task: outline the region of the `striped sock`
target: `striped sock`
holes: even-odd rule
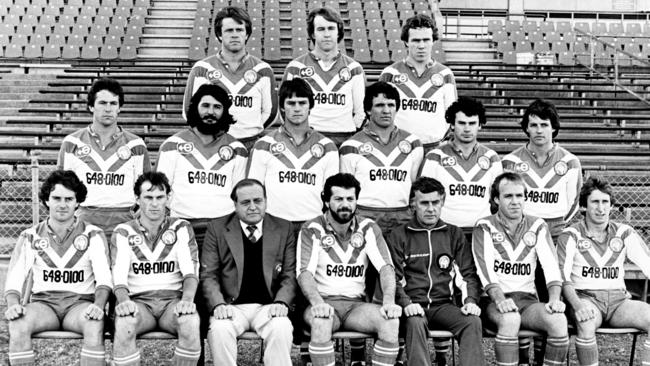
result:
[[[106,363],[105,358],[105,348],[103,344],[98,346],[86,346],[82,347],[80,357],[80,366],[105,366]]]
[[[544,361],[543,365],[548,366],[554,366],[561,365],[565,363],[569,345],[569,336],[564,336],[562,337],[548,337],[546,341],[545,354]]]
[[[174,355],[175,365],[178,366],[196,366],[201,353],[200,347],[198,350],[193,350],[185,349],[177,345],[175,349]]]
[[[335,354],[332,340],[327,342],[320,343],[312,342],[309,343],[309,352],[312,362],[313,366],[335,366]]]
[[[349,342],[351,351],[351,355],[350,357],[351,361],[365,361],[365,351],[366,343],[365,339],[350,339]]]
[[[405,341],[402,339],[400,339],[399,342],[399,347],[398,354],[396,359],[396,363],[398,361],[403,361],[403,358],[405,350]]]
[[[393,366],[395,363],[398,354],[399,346],[397,342],[391,343],[381,340],[377,340],[374,345],[373,350],[372,361],[372,365],[383,366]]]
[[[519,364],[527,364],[530,362],[530,358],[529,354],[530,350],[530,338],[519,338]]]
[[[435,351],[435,357],[437,365],[446,365],[446,361],[447,353],[449,352],[451,344],[451,340],[444,338],[434,338],[433,343]]]
[[[495,354],[496,362],[498,366],[512,366],[517,365],[518,359],[519,339],[516,337],[509,337],[497,334],[495,340]]]
[[[534,365],[543,365],[545,355],[546,345],[546,339],[542,337],[535,337],[534,340],[534,350],[533,355]]]
[[[580,365],[585,366],[591,366],[598,365],[598,347],[595,335],[593,338],[587,339],[576,337],[575,342],[576,351],[578,360]]]
[[[308,342],[301,342],[299,353],[301,361],[301,365],[305,366],[311,364],[311,360],[309,352]]]
[[[12,352],[8,352],[8,357],[11,365],[31,366],[35,365],[35,355],[33,350],[26,350],[28,351]]]
[[[139,366],[140,364],[140,354],[139,350],[136,350],[133,354],[120,357],[113,356],[113,362],[114,366]]]
[[[650,339],[646,339],[643,344],[641,355],[642,365],[645,366],[650,366]]]

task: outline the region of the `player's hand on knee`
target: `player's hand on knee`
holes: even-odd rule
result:
[[[85,318],[91,320],[102,320],[104,316],[104,310],[100,307],[94,304],[90,304],[86,309],[84,313]]]
[[[271,317],[286,317],[288,314],[288,308],[285,304],[281,303],[274,303],[269,306],[268,313],[270,318]]]
[[[331,317],[334,313],[334,310],[332,306],[326,303],[319,303],[321,304],[314,305],[312,308],[312,313],[315,318],[327,318]]]
[[[412,303],[408,305],[403,309],[404,313],[407,317],[418,316],[424,316],[424,311],[421,305],[417,303]]]
[[[545,304],[545,307],[548,313],[564,313],[565,309],[565,305],[562,301],[558,299],[559,300],[552,300]]]
[[[575,317],[578,322],[584,322],[595,318],[595,314],[593,309],[589,307],[583,307],[575,311]]]
[[[137,313],[137,307],[134,301],[129,300],[123,302],[116,305],[115,310],[116,315],[124,317],[125,316],[135,316]]]
[[[398,318],[400,317],[402,313],[402,309],[399,305],[393,304],[384,304],[380,309],[382,316],[386,319],[393,319]]]
[[[231,305],[221,304],[223,305],[219,305],[214,309],[213,316],[217,319],[221,320],[232,319],[233,315],[233,309]]]
[[[174,313],[178,316],[187,315],[196,313],[196,306],[194,302],[190,301],[187,301],[181,300],[175,304]]]
[[[15,304],[11,306],[5,311],[5,316],[7,320],[11,321],[19,318],[23,315],[24,315],[25,311],[24,307],[20,304]]]
[[[496,306],[497,310],[501,313],[514,312],[518,311],[518,308],[515,303],[511,298],[506,298],[506,299],[496,302]]]
[[[462,314],[465,315],[469,315],[480,316],[481,312],[480,308],[477,304],[469,302],[465,304],[460,308]]]

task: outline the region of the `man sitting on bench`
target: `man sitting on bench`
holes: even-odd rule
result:
[[[200,320],[193,301],[198,284],[198,249],[191,226],[187,220],[168,217],[167,204],[171,189],[167,177],[162,172],[146,172],[136,180],[134,190],[136,201],[140,208],[140,217],[117,226],[112,237],[111,251],[117,304],[115,308],[114,366],[140,365],[140,354],[135,342],[136,335],[157,329],[178,335],[178,342],[174,354],[175,366],[195,366],[201,353],[199,328]]]
[[[650,332],[650,305],[643,301],[631,300],[624,283],[624,262],[628,259],[640,267],[646,276],[650,278],[650,252],[638,233],[628,225],[610,221],[610,212],[615,202],[612,187],[604,181],[594,178],[589,178],[582,187],[579,194],[579,205],[584,210],[584,220],[576,223],[563,231],[558,240],[558,254],[563,280],[563,294],[570,305],[569,315],[575,320],[577,330],[576,345],[577,357],[580,365],[598,365],[598,348],[595,335],[596,330],[604,323],[612,327],[631,327]],[[642,364],[650,364],[650,341],[646,339],[643,344]]]
[[[61,329],[83,334],[83,343],[80,360],[81,366],[105,366],[105,355],[103,335],[104,327],[104,308],[112,287],[108,258],[108,248],[103,231],[97,227],[75,218],[75,211],[86,198],[87,189],[72,171],[56,170],[47,177],[40,190],[39,199],[49,211],[49,217],[35,226],[24,231],[20,234],[9,264],[5,288],[7,307],[5,314],[8,324],[10,338],[8,357],[11,365],[36,365],[31,339],[32,334],[44,331]],[[21,305],[23,286],[31,270],[33,280],[32,294],[29,304]]]

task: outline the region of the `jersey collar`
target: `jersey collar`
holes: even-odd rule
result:
[[[477,153],[479,147],[479,143],[477,141],[475,144],[472,149],[470,153],[466,158],[463,154],[463,153],[462,149],[458,146],[454,138],[452,138],[448,143],[451,148],[457,155],[465,160],[469,159],[470,157],[476,153]]]
[[[215,56],[220,63],[227,69],[230,70],[230,66],[227,61],[223,58],[222,54],[222,50],[219,50]],[[237,65],[237,66],[233,71],[237,70],[242,65],[250,58],[250,54],[246,50],[244,55]]]
[[[407,229],[414,231],[432,231],[447,230],[448,226],[443,220],[439,218],[437,224],[432,227],[428,228],[423,226],[417,219],[415,213],[409,221],[407,225]]]
[[[383,145],[387,145],[392,141],[396,139],[399,132],[399,128],[397,126],[393,126],[393,128],[390,133],[389,141],[385,144],[381,141],[381,139],[377,133],[372,130],[366,125],[363,129],[364,132],[370,137],[377,142],[382,144]]]
[[[298,146],[299,145],[295,143],[295,140],[292,134],[285,128],[283,123],[278,129],[278,132],[291,142],[296,146]],[[304,139],[302,144],[304,144],[308,142],[311,138],[315,130],[311,127],[310,127],[307,132],[306,138]]]

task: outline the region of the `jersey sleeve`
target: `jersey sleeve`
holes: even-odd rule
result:
[[[471,243],[466,243],[465,237],[461,229],[456,228],[453,232],[452,239],[456,247],[456,252],[454,256],[454,265],[457,275],[455,279],[455,284],[460,290],[463,304],[469,301],[478,304],[479,300],[481,285],[476,270],[471,248]]]
[[[547,224],[542,221],[537,230],[537,241],[535,249],[545,276],[547,287],[556,286],[561,286],[562,280],[558,263],[556,250],[551,237]]]
[[[422,166],[424,154],[424,151],[420,140],[416,140],[417,144],[414,144],[414,148],[412,152],[413,156],[413,162],[411,170],[411,176],[414,181],[418,175],[421,166]]]
[[[317,268],[319,251],[316,246],[320,244],[320,238],[317,236],[315,231],[305,224],[302,227],[298,236],[298,242],[296,246],[296,257],[299,262],[296,268],[296,279],[300,276],[302,272],[308,271],[314,276]]]
[[[234,187],[238,182],[246,177],[246,167],[248,158],[248,154],[247,152],[242,155],[240,154],[236,154],[233,170],[233,178],[232,183]],[[241,149],[245,149],[242,145]]]
[[[118,225],[111,236],[111,257],[114,286],[115,291],[122,288],[128,289],[128,275],[131,269],[131,249],[128,243],[128,232],[122,225]]]
[[[343,173],[355,174],[356,170],[356,167],[359,157],[357,150],[353,145],[349,145],[344,142],[340,148],[339,152],[340,168],[340,172]]]
[[[19,237],[13,251],[8,268],[5,284],[5,297],[10,294],[15,294],[20,298],[22,295],[23,287],[26,279],[32,268],[35,258],[30,248],[31,243],[24,231]]]
[[[449,73],[444,76],[445,83],[443,87],[442,86],[443,91],[445,107],[446,111],[458,98],[456,85],[455,78],[450,69]]]
[[[248,160],[246,170],[246,175],[248,178],[255,179],[265,184],[266,173],[267,167],[267,162],[269,157],[267,151],[262,148],[265,142],[261,141],[257,141],[251,150]]]
[[[272,70],[270,66],[259,71],[262,77],[260,81],[261,85],[261,94],[262,98],[261,103],[261,121],[263,121],[263,126],[267,127],[275,120],[278,106],[278,101],[275,78]]]
[[[205,71],[205,69],[199,66],[197,62],[192,68],[188,77],[186,84],[183,100],[182,114],[184,119],[187,120],[187,113],[189,109],[190,100],[196,90],[197,89],[206,82],[205,78],[200,77],[201,70]]]
[[[638,266],[640,268],[647,278],[650,278],[650,251],[647,245],[636,231],[630,227],[624,241],[627,248],[627,253],[628,259]]]
[[[371,223],[364,234],[366,245],[366,249],[369,260],[378,272],[386,265],[394,266],[386,242],[378,225]]]
[[[404,272],[405,264],[405,245],[402,234],[401,226],[400,228],[391,231],[386,238],[387,245],[389,249],[395,272],[396,280],[396,289],[395,291],[396,303],[402,307],[405,307],[412,303],[412,301],[406,292],[404,288],[406,285],[406,281]]]
[[[562,278],[563,285],[572,283],[571,278],[574,260],[577,250],[575,236],[569,230],[565,229],[559,236],[557,242],[557,246],[558,262]]]
[[[361,70],[361,73],[353,76],[351,81],[352,85],[353,105],[353,117],[354,123],[357,129],[361,128],[365,119],[365,114],[363,102],[365,95],[365,74],[363,70]]]
[[[177,239],[179,246],[177,249],[177,258],[180,271],[183,276],[183,279],[190,278],[194,278],[198,280],[198,246],[196,242],[194,233],[189,223],[190,222],[183,221],[179,226],[177,230]]]
[[[143,155],[143,163],[142,167],[143,173],[144,173],[148,172],[152,170],[151,160],[150,159],[150,155],[145,145],[145,149]]]
[[[498,277],[492,266],[494,262],[494,244],[487,225],[479,222],[473,231],[472,240],[472,250],[477,271],[482,284],[486,292],[493,287],[501,288]]]
[[[172,188],[174,185],[176,161],[177,157],[176,150],[176,144],[168,139],[160,146],[159,151],[157,162],[155,170],[164,173],[167,177]]]
[[[98,230],[90,233],[89,236],[89,250],[92,269],[95,277],[95,286],[96,291],[101,288],[105,288],[109,290],[113,289],[113,280],[111,274],[109,262],[109,249],[107,241],[103,231]]]
[[[567,173],[567,187],[566,185],[567,202],[569,203],[570,207],[564,219],[567,222],[571,220],[577,212],[579,208],[579,192],[581,187],[583,183],[582,172],[581,166],[579,161],[576,157],[575,159],[569,162],[569,169]]]

